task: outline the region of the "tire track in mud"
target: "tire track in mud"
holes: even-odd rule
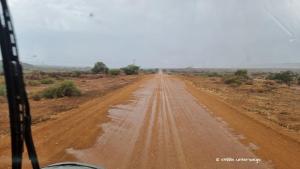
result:
[[[149,151],[151,144],[151,140],[153,132],[154,123],[156,116],[157,118],[156,112],[157,104],[157,100],[158,92],[156,87],[149,101],[148,108],[145,113],[145,117],[143,121],[144,121],[139,133],[139,135],[135,143],[130,161],[134,161],[125,168],[142,168],[140,169],[146,168],[149,157]]]
[[[102,125],[104,132],[98,139],[94,146],[90,148],[82,150],[74,150],[68,151],[80,161],[101,165],[109,169],[175,169],[220,168],[227,169],[235,168],[250,169],[254,168],[261,169],[268,167],[262,162],[260,163],[248,162],[217,162],[215,158],[224,158],[228,157],[237,158],[257,158],[247,147],[240,143],[236,136],[232,134],[226,126],[217,120],[202,107],[198,104],[193,96],[185,90],[184,84],[181,81],[174,79],[167,75],[160,73],[146,83],[134,93],[135,99],[129,103],[124,105],[118,105],[109,111],[110,122]]]
[[[168,127],[170,130],[171,136],[172,136],[169,140],[169,141],[173,140],[174,142],[174,147],[176,151],[176,154],[178,162],[178,167],[184,169],[188,168],[187,167],[187,166],[184,153],[182,146],[181,139],[180,140],[178,129],[175,121],[174,112],[172,112],[172,108],[171,108],[169,100],[173,98],[171,97],[170,96],[170,92],[168,86],[168,84],[167,86],[165,80],[162,76],[161,79],[163,80],[162,87],[164,88],[163,93],[163,100],[162,102],[165,107],[164,108],[166,109],[162,110],[166,113],[167,120],[169,123],[168,122]]]

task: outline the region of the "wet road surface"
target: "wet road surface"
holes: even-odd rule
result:
[[[187,92],[183,83],[179,80],[164,74],[160,73],[140,87],[134,94],[134,99],[125,104],[115,106],[109,110],[109,116],[111,121],[101,126],[104,131],[92,147],[83,150],[69,149],[67,151],[81,161],[103,166],[108,169],[195,169],[215,169],[219,168],[226,169],[245,168],[254,169],[267,168],[263,162],[251,152],[251,148],[240,143],[238,137],[231,133],[226,124],[212,116],[204,107],[199,104],[191,94]],[[248,161],[250,160],[259,160],[257,161]]]

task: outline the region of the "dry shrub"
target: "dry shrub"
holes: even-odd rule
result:
[[[55,81],[54,80],[50,78],[48,78],[40,80],[41,84],[53,84]]]
[[[248,74],[247,70],[238,70],[232,75],[228,75],[223,77],[223,80],[225,84],[228,84],[232,86],[239,86],[245,83],[249,83],[247,84],[251,85],[253,84],[252,80],[248,75]]]
[[[47,88],[40,93],[39,92],[40,97],[45,98],[51,99],[53,98],[70,97],[76,96],[80,96],[81,94],[80,90],[78,89],[72,81],[65,81],[61,83]]]
[[[224,83],[227,84],[234,86],[238,86],[242,84],[243,83],[243,79],[242,79],[237,76],[228,76],[224,78]]]
[[[266,79],[270,80],[274,80],[280,83],[284,83],[290,86],[291,84],[294,80],[297,75],[294,72],[290,71],[283,71],[279,73],[272,73],[267,76]]]
[[[108,73],[111,75],[115,76],[120,74],[121,72],[121,70],[119,69],[110,69]]]

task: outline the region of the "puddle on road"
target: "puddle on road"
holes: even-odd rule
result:
[[[124,164],[128,161],[133,149],[135,143],[139,134],[139,131],[143,123],[147,109],[148,103],[153,95],[156,85],[151,80],[139,89],[133,94],[134,98],[127,103],[129,104],[124,104],[113,106],[108,112],[107,116],[111,119],[109,122],[105,123],[100,126],[103,130],[103,133],[99,137],[94,145],[90,148],[81,150],[77,150],[73,148],[66,149],[66,152],[76,157],[79,161],[93,164],[106,167],[107,168],[118,168],[119,163]]]

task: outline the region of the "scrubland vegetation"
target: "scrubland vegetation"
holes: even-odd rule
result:
[[[120,75],[121,71],[120,69],[110,69],[109,72],[109,74],[114,76],[119,75]]]
[[[294,72],[289,70],[285,71],[281,71],[276,73],[270,72],[263,72],[249,73],[248,70],[244,69],[239,69],[235,71],[221,72],[202,71],[198,72],[197,71],[189,73],[182,73],[181,71],[181,74],[186,74],[186,75],[190,74],[203,77],[216,77],[221,78],[225,85],[226,84],[231,85],[229,86],[235,87],[239,86],[243,84],[247,84],[249,85],[253,84],[253,80],[260,76],[260,78],[266,81],[266,83],[273,83],[284,84],[289,86],[294,85],[300,85],[300,73]],[[174,74],[174,71],[170,71],[171,73],[173,72]]]
[[[36,100],[40,100],[40,98],[46,98],[50,99],[57,98],[66,97],[80,96],[81,94],[80,90],[78,89],[72,81],[64,81],[62,82],[54,85],[47,88],[33,96],[34,99]]]
[[[140,67],[136,65],[132,64],[125,67],[119,68],[110,68],[100,61],[95,63],[93,67],[88,71],[84,71],[76,70],[72,71],[56,72],[55,71],[49,72],[44,72],[39,70],[35,70],[28,72],[24,74],[26,86],[30,88],[36,88],[37,91],[35,91],[30,95],[33,100],[38,101],[42,99],[51,99],[65,97],[76,97],[81,95],[82,93],[78,87],[76,83],[74,83],[74,78],[103,78],[107,76],[115,76],[136,75],[140,73]],[[0,96],[5,96],[6,89],[4,83],[4,78],[2,77],[0,85]],[[142,70],[143,73],[154,73],[158,71],[153,69]]]
[[[258,71],[239,69],[241,70],[204,71],[206,70],[197,71],[166,70],[166,72],[178,74],[183,78],[191,82],[202,90],[212,94],[243,111],[250,115],[259,115],[270,121],[274,122],[285,128],[292,130],[299,131],[300,129],[300,85],[299,80],[300,76],[299,71],[284,70],[276,72]]]
[[[108,72],[95,73],[90,70],[82,71],[78,71],[78,70],[61,72],[61,71],[54,72],[32,71],[25,71],[24,78],[32,112],[33,120],[34,124],[50,119],[52,115],[53,115],[76,108],[81,104],[92,99],[102,96],[111,91],[138,80],[141,76],[134,75],[128,76],[120,69],[109,69]],[[6,89],[3,74],[0,78],[0,107],[4,117],[6,117],[8,110],[7,111]],[[8,120],[0,117],[0,135],[9,131],[2,125],[7,124],[3,122]]]
[[[229,84],[235,86],[236,86],[247,83],[247,84],[251,84],[251,80],[252,80],[248,75],[248,74],[247,70],[241,70],[243,69],[239,70],[238,70],[231,75],[224,76],[223,79],[225,84]]]
[[[276,73],[272,73],[267,76],[266,79],[273,80],[274,80],[279,83],[284,83],[288,85],[291,85],[295,80],[296,82],[297,76],[299,80],[300,76],[300,75],[297,74],[291,71],[284,71],[282,72]]]

